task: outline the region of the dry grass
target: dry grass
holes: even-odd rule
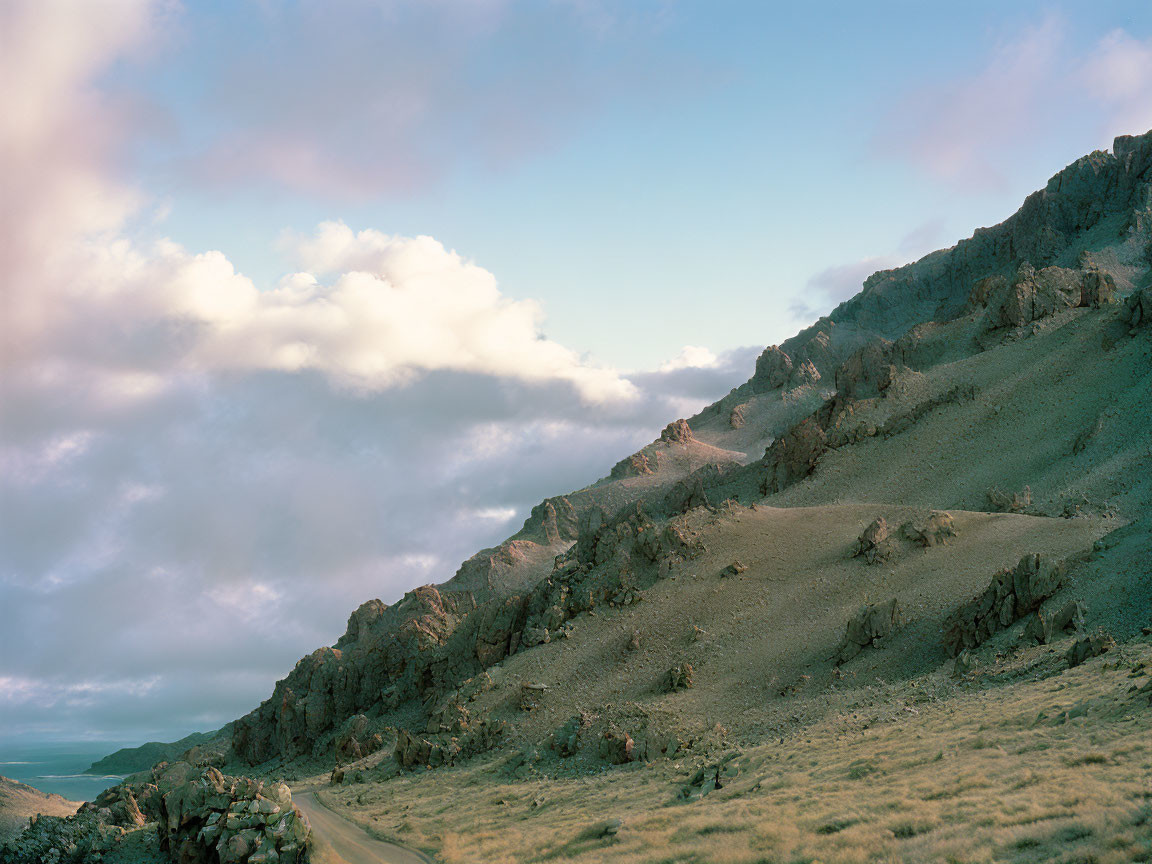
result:
[[[444,862],[587,862],[756,864],[806,862],[936,861],[945,862],[1152,862],[1152,708],[1129,690],[1134,680],[1126,674],[1136,659],[1152,660],[1152,647],[1146,642],[1124,646],[1122,667],[1105,669],[1102,658],[1056,676],[1002,687],[957,687],[950,696],[859,730],[838,712],[777,742],[743,750],[738,777],[699,801],[683,804],[676,792],[705,757],[698,755],[589,773],[509,781],[498,759],[331,792],[352,818],[413,845],[435,850]],[[617,834],[604,836],[604,822],[618,817],[624,824]]]

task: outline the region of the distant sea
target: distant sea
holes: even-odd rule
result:
[[[82,774],[94,762],[128,744],[103,742],[57,743],[38,745],[22,744],[7,744],[0,741],[0,775],[28,784],[48,793],[56,793],[70,800],[90,801],[105,789],[119,782],[122,778],[114,775],[96,776]]]

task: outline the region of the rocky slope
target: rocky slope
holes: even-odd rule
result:
[[[750,381],[691,419],[671,424],[656,442],[617,464],[608,478],[580,492],[541,503],[518,536],[467,561],[452,582],[416,589],[391,608],[372,600],[353,613],[345,637],[302,661],[258,710],[236,722],[233,752],[249,764],[308,758],[335,759],[333,742],[348,719],[364,713],[379,730],[433,728],[442,701],[504,659],[565,635],[574,618],[605,604],[625,604],[698,550],[690,513],[728,499],[746,506],[764,497],[787,504],[846,499],[985,510],[990,489],[1032,485],[1035,512],[1058,512],[1088,499],[1098,512],[1125,491],[1075,468],[1089,448],[1121,449],[1115,468],[1136,468],[1145,405],[1119,407],[1142,381],[1141,342],[1127,332],[1144,321],[1152,230],[1152,136],[1118,138],[1111,153],[1095,152],[1060,172],[1007,221],[908,266],[870,276],[860,294],[781,346],[765,349]],[[974,451],[994,439],[1006,458],[938,465],[924,481],[909,456],[930,464],[965,444],[954,425],[958,415],[983,415],[962,438],[975,439]],[[1060,361],[1063,380],[1044,387],[1006,386],[1002,365],[1011,358],[1025,365]],[[834,492],[789,491],[836,459],[853,463]],[[1034,414],[1042,441],[1004,440],[1022,414]],[[462,752],[490,745],[486,728],[456,736]],[[1059,390],[1075,411],[1046,400]],[[925,435],[938,437],[930,454],[918,446]],[[1055,327],[1058,337],[1038,338]]]
[[[29,818],[37,815],[64,817],[75,813],[82,803],[65,800],[61,795],[43,793],[37,789],[15,780],[0,776],[0,844],[20,833],[28,823]]]
[[[276,776],[316,775],[340,784],[401,784],[411,769],[441,768],[447,778],[476,758],[516,782],[670,758],[704,760],[700,782],[688,781],[686,801],[723,785],[727,762],[707,762],[728,746],[755,747],[840,718],[887,687],[929,688],[947,696],[1011,653],[1045,676],[1142,637],[1152,623],[1152,464],[1152,137],[1117,138],[1111,153],[1092,153],[1062,171],[1007,221],[917,262],[869,277],[861,293],[784,344],[764,350],[750,380],[695,416],[671,423],[655,442],[617,464],[605,478],[581,490],[540,503],[513,538],[468,560],[448,584],[416,588],[392,606],[371,599],[352,613],[344,637],[301,660],[261,706],[236,722],[214,750],[189,755],[193,762]]]
[[[93,763],[84,773],[98,775],[126,775],[146,770],[162,761],[172,761],[192,748],[212,741],[222,734],[229,734],[230,726],[223,729],[206,733],[193,733],[175,742],[168,743],[152,742],[132,748],[123,748]]]

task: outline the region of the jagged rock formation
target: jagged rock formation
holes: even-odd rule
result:
[[[901,533],[905,538],[926,548],[944,544],[951,538],[957,536],[954,518],[948,513],[940,511],[933,511],[921,522],[908,522],[901,526]]]
[[[15,780],[0,776],[0,844],[18,834],[27,824],[29,818],[36,815],[64,817],[73,814],[81,806],[81,802],[69,801],[56,794],[45,793],[33,787]]]
[[[848,622],[845,634],[837,651],[836,662],[840,664],[847,662],[856,656],[866,647],[878,648],[883,646],[887,639],[901,626],[901,611],[897,600],[893,598],[885,603],[866,605]]]
[[[658,453],[650,455],[641,451],[627,457],[612,467],[610,477],[614,479],[621,479],[626,477],[652,475],[659,469]]]
[[[867,563],[873,564],[879,561],[884,561],[891,557],[894,545],[889,535],[889,530],[886,520],[882,517],[877,517],[864,531],[853,548],[853,557],[864,557]]]
[[[691,429],[687,421],[682,418],[668,425],[661,433],[659,438],[659,442],[669,444],[686,444],[695,440]]]
[[[754,373],[750,382],[753,392],[764,392],[780,388],[789,381],[793,368],[793,362],[791,357],[777,346],[773,345],[766,348],[757,359]]]
[[[1069,668],[1073,668],[1093,657],[1099,656],[1115,648],[1116,644],[1115,640],[1111,635],[1098,631],[1077,640],[1066,653],[1065,658]]]
[[[28,862],[94,862],[115,851],[127,832],[154,823],[160,851],[182,864],[287,864],[306,861],[310,842],[310,826],[293,804],[290,789],[283,783],[268,784],[247,778],[225,776],[213,767],[200,768],[186,762],[162,763],[100,794],[95,801],[84,805],[75,816],[64,818],[47,817],[39,819],[16,839],[0,848],[0,863],[21,864]]]
[[[985,590],[954,612],[946,626],[943,644],[953,657],[964,649],[978,646],[998,632],[1038,609],[1041,603],[1061,587],[1064,570],[1063,563],[1051,561],[1037,554],[1031,554],[1023,557],[1015,567],[999,571]]]

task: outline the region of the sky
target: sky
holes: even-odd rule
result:
[[[421,0],[177,2],[173,0],[10,0],[0,5],[0,707],[0,741],[169,739],[218,726],[252,709],[303,654],[336,640],[356,605],[449,578],[465,557],[514,533],[534,503],[604,476],[613,463],[750,377],[755,357],[855,293],[870,272],[913,260],[1005,218],[1062,166],[1124,134],[1152,129],[1152,5],[1145,2],[779,3],[563,0]]]

